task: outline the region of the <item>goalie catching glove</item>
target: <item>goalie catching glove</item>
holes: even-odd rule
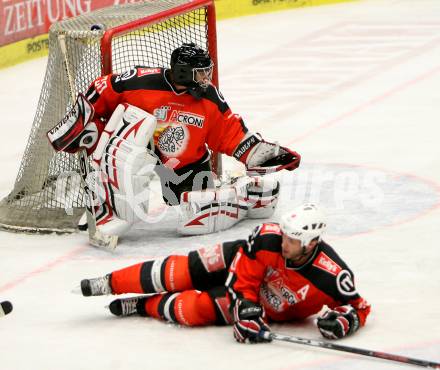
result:
[[[259,134],[247,133],[235,150],[233,154],[234,157],[246,165],[247,172],[251,175],[258,174],[262,175],[283,170],[284,169],[291,171],[295,169],[299,166],[301,157],[298,153],[276,143],[265,142]]]
[[[247,300],[237,300],[233,309],[234,324],[233,327],[235,339],[240,343],[244,343],[248,341],[252,343],[270,342],[272,339],[266,339],[259,335],[260,331],[270,332],[270,328],[266,323],[264,319],[264,309],[259,305]]]
[[[353,333],[359,329],[360,324],[358,315],[355,309],[350,305],[338,306],[333,310],[326,310],[317,320],[317,327],[323,336],[328,339],[337,339],[342,338]]]

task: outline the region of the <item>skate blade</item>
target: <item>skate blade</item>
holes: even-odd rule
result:
[[[80,285],[78,285],[74,287],[71,291],[72,294],[78,295],[82,295],[82,293]]]

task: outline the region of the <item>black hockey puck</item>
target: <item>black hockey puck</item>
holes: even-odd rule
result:
[[[4,301],[0,303],[0,316],[3,316],[8,314],[13,310],[13,306],[11,302],[7,301]]]

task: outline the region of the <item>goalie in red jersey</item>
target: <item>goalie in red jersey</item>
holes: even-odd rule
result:
[[[105,233],[118,235],[124,233],[137,221],[142,221],[142,212],[148,213],[148,184],[154,170],[161,179],[163,197],[167,205],[181,205],[179,231],[185,234],[199,234],[226,229],[244,217],[257,218],[269,217],[274,211],[279,191],[279,182],[259,176],[244,176],[234,183],[229,183],[220,190],[215,188],[210,165],[211,151],[229,155],[244,163],[249,173],[260,175],[284,169],[293,170],[299,166],[300,157],[297,153],[275,143],[266,142],[257,134],[249,132],[240,116],[232,112],[222,95],[212,83],[213,62],[207,52],[192,43],[186,43],[174,50],[170,59],[171,68],[136,67],[122,74],[111,74],[97,78],[91,85],[85,95],[80,94],[74,107],[59,124],[49,131],[48,137],[55,150],[73,153],[83,149],[91,156],[95,171],[103,172],[105,180],[100,183],[95,193],[101,194],[103,208],[96,211],[97,225]]]
[[[305,204],[282,216],[280,223],[265,223],[255,229],[248,239],[225,242],[210,248],[203,248],[191,252],[187,255],[173,255],[133,265],[98,278],[81,280],[81,291],[84,296],[93,296],[109,294],[142,293],[147,295],[116,299],[109,306],[111,312],[119,317],[137,314],[156,318],[189,326],[233,324],[235,339],[240,342],[264,342],[261,332],[270,331],[268,323],[301,320],[318,313],[317,326],[323,336],[330,339],[342,338],[355,332],[364,325],[371,307],[358,293],[355,286],[353,273],[332,247],[321,239],[326,226],[326,220],[317,205]]]

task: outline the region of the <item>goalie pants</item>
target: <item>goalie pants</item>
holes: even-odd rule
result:
[[[156,166],[155,170],[161,181],[162,192],[163,198],[167,205],[179,205],[181,194],[186,191],[201,190],[214,187],[213,177],[210,162],[210,156],[209,152],[207,152],[200,160],[178,169],[174,170],[174,171],[162,164]]]
[[[111,284],[114,294],[135,293],[158,293],[141,299],[137,307],[139,315],[148,316],[189,326],[214,325],[224,325],[233,323],[229,312],[230,301],[224,285],[228,274],[228,268],[240,247],[246,245],[246,240],[237,240],[190,252],[187,256],[181,255],[171,255],[165,258],[148,261],[136,264],[111,273]]]

